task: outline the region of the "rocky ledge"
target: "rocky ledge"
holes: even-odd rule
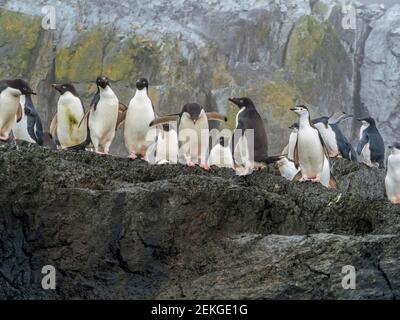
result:
[[[395,299],[400,297],[400,207],[391,204],[384,198],[384,172],[340,160],[335,162],[334,171],[339,183],[338,190],[326,190],[320,185],[309,183],[292,183],[281,178],[273,167],[246,177],[238,177],[228,170],[213,169],[209,172],[177,165],[151,166],[144,162],[92,154],[54,151],[19,142],[18,148],[13,144],[0,145],[0,298],[62,299],[66,298],[83,299],[301,299]],[[56,290],[44,291],[41,286],[42,268],[45,264],[56,267]],[[356,267],[356,290],[344,290],[342,286],[342,268],[347,265]]]

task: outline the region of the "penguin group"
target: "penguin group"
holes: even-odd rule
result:
[[[227,122],[227,117],[216,112],[207,112],[204,107],[197,103],[184,104],[180,113],[162,116],[157,115],[149,94],[149,82],[146,78],[138,79],[133,97],[127,106],[121,103],[113,90],[107,77],[101,76],[95,80],[97,90],[87,111],[77,90],[71,83],[51,85],[59,94],[56,113],[53,118],[48,132],[45,132],[39,115],[32,101],[32,95],[36,95],[28,83],[21,79],[0,81],[0,143],[10,141],[12,137],[16,140],[23,140],[43,146],[65,150],[92,150],[99,155],[107,155],[119,128],[123,125],[125,147],[131,159],[141,159],[150,163],[159,165],[183,163],[190,167],[199,166],[206,170],[214,166],[234,169],[238,175],[246,176],[273,163],[284,178],[293,181],[320,183],[327,188],[337,188],[337,182],[331,172],[331,159],[342,158],[358,163],[358,157],[367,167],[385,168],[385,145],[374,120],[370,117],[359,119],[361,126],[359,140],[355,150],[338,125],[354,116],[339,112],[312,120],[309,108],[302,104],[291,109],[298,117],[298,121],[292,125],[288,143],[280,155],[268,156],[268,137],[264,122],[253,101],[247,97],[227,99],[238,108],[235,130],[226,134],[219,133],[217,141],[209,152],[210,136],[209,121]],[[391,153],[387,161],[387,172],[385,183],[387,196],[392,203],[400,204],[400,143],[395,143],[389,147]]]

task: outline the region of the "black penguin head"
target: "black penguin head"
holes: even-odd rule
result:
[[[162,125],[163,129],[163,131],[168,132],[172,129],[171,128],[170,124],[166,123]]]
[[[299,115],[305,115],[305,114],[309,115],[309,111],[307,107],[304,105],[299,105],[295,107],[290,110],[293,111]]]
[[[53,84],[52,87],[56,90],[62,95],[68,92],[72,93],[73,95],[78,97],[78,94],[75,88],[72,84]]]
[[[388,146],[388,147],[391,151],[393,153],[400,153],[400,143],[394,143]]]
[[[372,127],[375,127],[376,125],[376,123],[374,119],[370,117],[364,117],[366,118],[362,118],[356,119],[366,125],[368,125]]]
[[[108,78],[104,76],[101,76],[97,78],[96,83],[97,86],[102,88],[105,89],[109,84],[109,80]]]
[[[348,115],[347,113],[343,112],[335,112],[329,119],[329,124],[339,124],[344,121],[349,119],[353,118],[353,115]]]
[[[229,138],[222,136],[219,139],[219,144],[223,147],[227,147],[229,144]]]
[[[149,85],[149,83],[147,79],[143,78],[139,79],[136,83],[136,87],[138,90],[142,90],[146,88],[148,91]]]
[[[15,91],[16,95],[29,95],[31,94],[36,95],[36,94],[31,88],[29,84],[25,81],[21,79],[18,79],[14,80],[7,80],[6,82],[7,86]]]
[[[228,100],[239,107],[241,109],[245,107],[248,108],[255,108],[253,101],[249,98],[247,97],[243,97],[241,98],[229,98]]]
[[[195,123],[196,123],[204,112],[202,106],[196,103],[191,103],[184,106],[181,113],[181,117],[186,117],[190,119]]]

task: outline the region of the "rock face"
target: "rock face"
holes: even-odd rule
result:
[[[227,126],[232,129],[237,109],[228,103],[227,97],[245,95],[253,98],[267,125],[270,138],[270,153],[275,154],[281,152],[288,137],[287,127],[297,119],[288,109],[298,102],[311,104],[313,116],[328,115],[339,109],[360,116],[370,114],[376,118],[387,143],[400,137],[398,114],[399,82],[399,28],[400,6],[394,6],[387,10],[377,5],[366,5],[354,2],[357,13],[356,29],[343,28],[343,11],[339,0],[283,0],[177,1],[161,0],[144,2],[135,0],[115,1],[76,0],[64,2],[54,0],[29,2],[18,0],[0,0],[0,53],[3,58],[0,64],[1,78],[26,77],[39,92],[38,105],[44,121],[48,126],[55,111],[57,95],[49,85],[54,82],[75,82],[87,106],[95,90],[94,79],[100,74],[108,75],[113,81],[113,87],[123,103],[127,104],[132,96],[135,80],[142,76],[149,78],[152,86],[150,94],[160,115],[179,111],[184,103],[195,101],[205,105],[208,110],[218,110],[230,116]],[[56,13],[56,30],[41,29],[42,10],[45,5],[53,6]],[[359,124],[355,122],[344,126],[345,133],[355,139],[358,133]],[[114,145],[113,153],[123,155],[124,151],[120,135]]]
[[[340,187],[330,191],[312,183],[291,183],[280,177],[275,169],[270,168],[247,177],[236,177],[232,171],[214,169],[210,172],[178,165],[152,166],[139,160],[98,156],[85,152],[78,153],[53,151],[22,143],[16,148],[14,144],[0,146],[0,298],[151,299],[245,299],[399,299],[400,292],[400,207],[391,204],[385,199],[383,186],[384,172],[341,160],[332,166]],[[57,287],[54,292],[41,289],[42,267],[50,264],[57,269]],[[344,290],[342,286],[342,267],[352,265],[357,271],[356,290]]]

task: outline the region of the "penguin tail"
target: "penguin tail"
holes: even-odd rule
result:
[[[280,155],[276,155],[278,156],[272,156],[268,157],[263,161],[261,162],[264,162],[268,164],[274,164],[283,159],[286,156]]]

